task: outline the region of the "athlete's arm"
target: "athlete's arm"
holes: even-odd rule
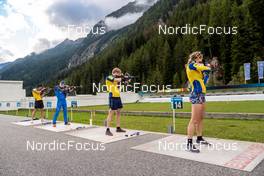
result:
[[[192,63],[190,64],[189,65],[189,69],[193,70],[204,71],[209,71],[212,69],[208,66],[206,66],[202,64]]]
[[[117,82],[121,82],[122,80],[122,78],[115,78],[114,81]]]
[[[122,78],[115,78],[115,77],[111,75],[112,76],[108,76],[107,79],[108,81],[113,82],[121,82],[122,80]]]
[[[207,84],[208,83],[210,71],[206,70],[207,71],[203,71],[204,79],[204,84]]]
[[[41,91],[36,90],[38,89],[33,89],[32,92],[33,94],[33,92],[39,94],[41,94]]]
[[[55,86],[54,89],[55,95],[57,96],[60,90],[59,86]]]

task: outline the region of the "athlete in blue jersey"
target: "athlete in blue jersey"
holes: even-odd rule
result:
[[[57,118],[59,114],[61,108],[63,109],[64,123],[65,125],[69,125],[67,113],[67,103],[66,98],[68,93],[73,91],[74,89],[74,88],[67,86],[64,81],[61,81],[59,85],[54,88],[55,94],[55,95],[57,98],[57,104],[56,111],[53,118],[53,127],[56,127],[56,124]]]
[[[206,86],[206,82],[207,84],[209,78],[209,74],[211,70],[211,66],[209,65],[204,65],[203,62],[203,55],[199,52],[193,52],[189,57],[188,63],[187,63],[186,67],[186,71],[189,82],[191,84],[191,88],[190,101],[192,104],[192,113],[190,122],[189,122],[187,131],[188,135],[187,148],[189,151],[199,153],[199,149],[197,149],[193,143],[192,139],[195,131],[196,131],[197,137],[196,143],[200,144],[211,145],[202,137],[203,125],[203,120],[205,113],[205,102]]]

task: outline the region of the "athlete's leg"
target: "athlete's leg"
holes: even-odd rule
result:
[[[61,103],[59,100],[57,103],[56,111],[53,117],[53,124],[56,124],[57,118],[59,114],[61,107]]]
[[[201,104],[192,104],[192,114],[191,119],[189,123],[187,131],[188,135],[187,146],[188,151],[194,152],[197,153],[201,152],[196,148],[194,144],[193,146],[193,136],[198,124],[200,113],[199,115],[201,108]]]
[[[113,110],[110,108],[108,113],[107,122],[107,128],[105,134],[108,136],[113,136],[113,135],[110,130],[110,127],[113,115],[114,115],[115,110]]]
[[[35,117],[36,111],[36,109],[33,109],[32,112],[32,121]]]
[[[111,123],[112,119],[113,116],[115,111],[110,109],[109,110],[107,120],[107,128],[110,128]]]
[[[117,132],[126,132],[126,130],[123,130],[120,126],[121,110],[122,109],[118,109],[116,112],[117,121],[116,124],[117,122],[116,128],[117,126],[116,131]]]
[[[121,113],[121,109],[118,109],[116,112],[116,126],[119,127],[120,127],[120,123]]]
[[[192,110],[191,119],[188,125],[187,131],[188,137],[188,139],[192,139],[193,136],[196,129],[197,128],[200,116],[200,114],[202,106],[201,104],[193,104],[192,106]]]
[[[44,110],[45,109],[40,109],[41,117],[41,119],[45,119]]]
[[[203,121],[205,114],[205,104],[203,104],[205,103],[201,104],[201,110],[200,108],[198,123],[196,131],[197,135],[198,136],[202,136],[203,128]]]
[[[205,114],[205,103],[202,104],[201,113],[201,118],[200,118],[198,127],[197,132],[197,138],[196,142],[200,144],[208,145],[212,145],[204,139],[202,135],[204,134],[202,134],[203,132],[203,121]]]
[[[67,108],[67,103],[65,100],[63,103],[62,101],[63,115],[64,119],[64,123],[67,124],[68,122]]]

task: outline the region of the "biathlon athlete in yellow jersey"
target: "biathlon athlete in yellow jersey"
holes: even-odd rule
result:
[[[116,132],[126,132],[125,130],[121,129],[120,124],[121,110],[123,107],[122,102],[120,96],[119,84],[121,83],[122,79],[122,71],[118,68],[114,68],[112,71],[112,75],[111,75],[106,78],[106,82],[107,90],[109,93],[109,111],[107,119],[107,127],[106,132],[105,134],[109,136],[113,136],[112,132],[110,130],[110,124],[111,122],[115,111],[116,113],[116,124],[117,124],[116,128]]]
[[[45,88],[41,85],[38,85],[36,89],[35,87],[32,91],[32,94],[35,100],[35,106],[33,111],[32,112],[32,120],[34,120],[35,116],[36,110],[39,109],[41,113],[41,120],[43,121],[45,117],[44,116],[44,108],[43,99],[42,101],[43,97],[44,91],[47,89]]]
[[[202,135],[203,127],[203,120],[205,113],[205,102],[206,86],[205,86],[207,82],[209,77],[209,73],[211,69],[210,65],[206,66],[202,63],[203,59],[203,55],[199,52],[193,52],[189,57],[188,63],[187,63],[186,67],[186,71],[189,82],[191,84],[191,88],[190,101],[192,104],[192,112],[191,119],[188,125],[187,134],[188,134],[187,149],[192,152],[199,153],[200,151],[193,145],[193,141],[192,139],[195,131],[196,131],[197,137],[196,143],[201,144],[210,145],[207,141],[203,139]]]

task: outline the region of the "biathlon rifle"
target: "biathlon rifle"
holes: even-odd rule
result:
[[[121,78],[122,79],[122,83],[129,83],[133,78],[134,80],[135,76],[131,76],[130,74],[126,72],[127,73],[120,75],[122,76],[118,76],[115,78]]]
[[[82,88],[82,86],[69,86],[69,85],[65,85],[64,87],[62,87],[63,90],[68,90],[68,91],[72,91],[78,89],[78,88]],[[60,88],[61,88],[61,87]]]
[[[41,94],[43,97],[48,95],[52,89],[48,87],[42,87],[41,92]]]
[[[78,88],[82,88],[82,84],[81,86],[73,86],[65,85],[63,89],[63,91],[66,91],[67,92],[71,95],[75,96],[77,94],[76,91]]]

